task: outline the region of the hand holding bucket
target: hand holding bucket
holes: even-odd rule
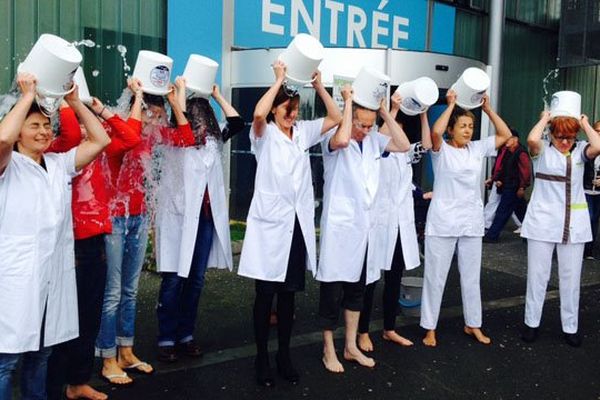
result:
[[[553,94],[550,106],[550,118],[552,119],[556,117],[571,117],[579,120],[581,116],[581,96],[579,93],[571,91],[560,91]]]
[[[153,95],[164,96],[169,92],[169,88],[171,73],[173,64],[173,60],[169,57],[160,53],[146,50],[141,50],[138,55],[132,76],[140,80],[142,87],[142,91]]]
[[[456,104],[467,111],[478,107],[483,104],[483,96],[489,87],[491,82],[489,76],[482,70],[478,68],[472,67],[466,69],[455,83],[450,87],[456,94]]]
[[[400,108],[404,114],[411,116],[419,115],[427,111],[430,106],[436,103],[439,97],[439,90],[437,85],[431,78],[425,77],[421,77],[411,81],[402,83],[398,87],[396,91],[402,98],[402,102]]]
[[[215,81],[219,65],[217,62],[207,57],[196,54],[191,54],[189,58],[182,76],[186,79],[186,87],[195,94],[207,99],[209,98],[212,92],[212,87]]]
[[[311,82],[314,77],[314,73],[318,68],[324,57],[324,48],[319,40],[307,34],[301,33],[296,35],[285,50],[280,55],[278,59],[284,63],[288,67],[286,71],[286,78],[290,86],[302,86]]]

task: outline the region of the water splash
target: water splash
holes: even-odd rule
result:
[[[123,70],[127,73],[124,75],[128,76],[129,74],[128,73],[131,69],[127,62],[126,56],[127,52],[127,48],[124,45],[120,44],[116,46],[116,48],[120,55],[123,61]]]
[[[96,43],[93,41],[89,39],[85,39],[80,41],[75,41],[71,43],[72,45],[76,47],[83,46],[90,48],[96,47]]]
[[[549,71],[547,75],[543,78],[543,99],[544,110],[549,110],[550,106],[549,91],[550,85],[558,83],[557,79],[559,75],[559,69],[557,68]],[[554,92],[554,90],[551,91]]]
[[[2,120],[6,114],[7,114],[17,101],[19,97],[18,91],[15,90],[0,96],[0,120]]]
[[[98,77],[100,73],[100,71],[96,69],[92,71],[92,76],[94,77]]]

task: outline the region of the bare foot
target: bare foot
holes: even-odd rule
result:
[[[358,346],[361,351],[367,352],[371,352],[374,350],[373,345],[373,344],[368,333],[363,333],[365,334],[359,334],[358,337]]]
[[[342,365],[338,359],[335,351],[331,352],[331,351],[324,350],[323,354],[322,361],[326,369],[331,372],[336,373],[343,373],[344,369]]]
[[[153,372],[153,367],[149,364],[140,360],[132,351],[132,347],[121,347],[119,350],[119,356],[118,365],[122,370],[133,367],[139,372],[149,374]]]
[[[479,342],[487,345],[491,344],[491,339],[483,334],[483,333],[480,328],[473,328],[466,326],[464,328],[464,333],[470,336],[472,336]]]
[[[76,399],[106,400],[108,397],[105,393],[97,391],[89,385],[85,384],[80,385],[68,385],[66,389],[66,398],[71,400]]]
[[[368,357],[363,354],[358,348],[352,349],[344,348],[344,359],[348,361],[356,362],[361,365],[369,368],[373,368],[375,366],[375,362],[373,358]]]
[[[384,331],[383,334],[383,339],[389,341],[399,344],[406,347],[414,345],[413,344],[413,342],[400,335],[395,331],[391,330],[392,331]]]
[[[432,347],[436,347],[437,345],[435,330],[428,330],[425,336],[422,341],[425,346]]]
[[[112,384],[119,385],[130,385],[133,381],[119,366],[115,358],[108,358],[104,359],[101,374],[106,380]]]

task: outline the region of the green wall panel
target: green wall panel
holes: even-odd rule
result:
[[[456,13],[455,26],[454,49],[454,54],[456,55],[478,59],[478,60],[485,61],[487,57],[488,25],[488,19],[481,13],[471,12],[458,9]]]
[[[92,93],[105,101],[114,102],[121,92],[125,82],[122,60],[115,46],[121,44],[127,47],[127,62],[133,68],[137,52],[142,49],[166,52],[166,0],[0,0],[0,53],[3,57],[0,66],[0,93],[6,93],[12,84],[18,63],[24,59],[32,45],[42,33],[53,33],[70,41],[90,39],[100,46],[95,48],[79,47],[84,56],[84,70]],[[91,76],[94,70],[100,71],[97,77]]]
[[[582,112],[586,114],[592,122],[600,119],[600,67],[595,66],[583,67],[570,68],[564,71],[564,89],[576,91],[582,95]]]

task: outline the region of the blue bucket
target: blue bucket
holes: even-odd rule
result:
[[[403,277],[401,281],[399,305],[400,305],[402,312],[405,316],[414,317],[420,317],[421,299],[423,283],[423,278],[419,277]]]

